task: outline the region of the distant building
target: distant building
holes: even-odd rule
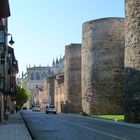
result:
[[[63,71],[64,63],[64,56],[62,59],[61,56],[59,60],[57,57],[56,61],[53,60],[52,66],[39,66],[27,67],[26,73],[22,73],[22,76],[17,79],[17,84],[22,85],[26,85],[30,92],[29,105],[29,106],[38,105],[42,106],[44,109],[44,103],[45,105],[48,101],[48,96],[50,97],[49,93],[48,95],[46,89],[47,84],[46,83],[46,79],[50,79],[49,77],[53,76],[58,73],[62,71]],[[54,97],[54,91],[53,94],[50,95],[53,97]],[[52,98],[52,102],[54,103],[54,98]]]

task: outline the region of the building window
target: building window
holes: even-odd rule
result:
[[[32,71],[31,76],[31,80],[34,80],[34,73]]]
[[[42,74],[42,79],[45,79],[46,75],[46,73],[44,71]]]
[[[38,72],[36,74],[36,80],[40,80],[40,76]]]

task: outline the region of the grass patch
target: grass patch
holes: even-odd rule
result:
[[[119,120],[124,120],[124,115],[93,115],[98,118],[111,119],[116,120],[114,119]]]

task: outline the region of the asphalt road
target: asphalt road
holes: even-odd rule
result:
[[[124,123],[123,122],[113,121],[104,120],[95,118],[68,114],[56,114],[58,115],[51,114],[47,114],[39,112],[26,111],[22,111],[22,115],[25,121],[32,136],[33,140],[140,140],[140,125],[136,125]]]

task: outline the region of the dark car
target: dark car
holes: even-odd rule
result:
[[[27,110],[27,107],[23,107],[23,110]]]
[[[47,114],[50,113],[57,114],[57,112],[55,106],[56,105],[49,105],[46,109],[45,113]]]

